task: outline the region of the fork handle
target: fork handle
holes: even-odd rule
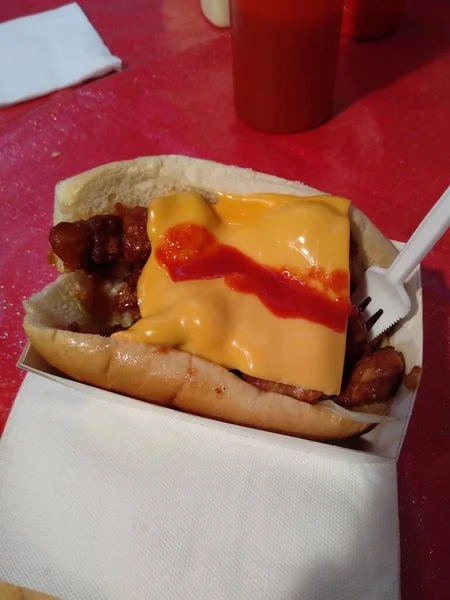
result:
[[[385,274],[390,280],[403,283],[408,276],[413,271],[423,258],[443,236],[450,224],[450,187],[448,187],[441,197],[427,214],[403,248]]]

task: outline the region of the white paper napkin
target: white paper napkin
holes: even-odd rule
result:
[[[74,85],[91,78],[97,77],[121,68],[121,59],[112,55],[78,4],[72,3],[57,9],[17,19],[0,24],[0,106],[5,106],[43,95],[58,89]]]
[[[395,462],[385,459],[214,422],[154,406],[101,392],[83,393],[29,373],[18,396],[0,446],[0,579],[27,586],[68,599],[253,600],[397,600],[399,548]]]

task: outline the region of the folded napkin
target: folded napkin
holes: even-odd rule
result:
[[[121,59],[112,55],[78,4],[73,3],[54,10],[13,20],[0,25],[0,106],[5,106],[47,94],[57,89],[75,85],[83,81],[121,68]]]
[[[166,600],[397,600],[399,544],[395,461],[211,421],[91,389],[76,390],[29,373],[20,390],[0,445],[0,579],[46,592],[65,599],[137,599],[160,598]]]

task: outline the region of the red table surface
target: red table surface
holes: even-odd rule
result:
[[[124,71],[0,111],[1,270],[0,431],[4,425],[24,375],[14,367],[26,340],[21,327],[21,301],[55,277],[55,271],[46,266],[47,236],[52,217],[54,185],[60,180],[105,162],[155,154],[177,153],[235,164],[302,181],[316,188],[351,198],[389,237],[405,241],[450,181],[450,6],[447,0],[410,0],[397,33],[372,44],[342,40],[334,116],[326,125],[306,133],[289,136],[272,136],[252,131],[238,121],[233,110],[228,30],[216,29],[203,19],[197,0],[88,0],[79,2],[111,50],[125,61]],[[399,464],[399,504],[401,529],[402,599],[447,599],[450,593],[449,536],[450,443],[449,321],[450,241],[448,234],[423,262],[425,356],[422,383]],[[22,0],[0,4],[0,21],[60,6],[58,0]]]

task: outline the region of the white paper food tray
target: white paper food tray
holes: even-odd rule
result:
[[[380,425],[367,434],[357,439],[338,443],[341,448],[354,450],[378,456],[397,460],[402,446],[418,390],[410,391],[402,385],[396,397],[390,413],[396,420]],[[422,367],[423,341],[422,294],[420,272],[418,268],[411,277],[408,283],[409,292],[413,302],[413,309],[411,315],[390,339],[390,344],[403,353],[405,360],[407,374],[415,365]],[[124,401],[130,403],[141,402],[115,393],[102,390],[74,381],[52,367],[42,358],[32,346],[28,344],[18,362],[17,366],[25,370],[51,379],[57,382],[79,390],[88,390],[91,397],[107,395],[112,402],[119,397]],[[213,420],[189,414],[188,419],[207,421],[209,427],[239,428],[246,431],[247,435],[266,436],[264,435],[276,436],[280,439],[289,437],[278,434],[272,434],[230,424],[220,424]],[[155,414],[169,410],[174,411],[174,418],[185,419],[185,415],[170,408],[154,406]],[[317,442],[308,442],[312,448],[317,446]],[[299,442],[294,437],[292,443]],[[400,242],[395,245],[401,246]]]

